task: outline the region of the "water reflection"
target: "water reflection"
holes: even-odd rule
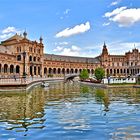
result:
[[[33,89],[27,92],[0,92],[0,139],[26,139],[46,139],[57,139],[61,136],[61,139],[103,139],[129,139],[140,138],[140,128],[139,124],[140,106],[140,89],[126,88],[120,89],[116,88],[108,89],[99,89],[83,86],[77,83],[69,83],[65,84],[62,82],[58,83],[51,83],[49,89],[45,89],[40,87],[33,88]]]

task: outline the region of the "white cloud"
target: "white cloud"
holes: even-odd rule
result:
[[[128,52],[130,49],[130,51],[135,48],[136,48],[140,49],[140,42],[117,42],[115,43],[111,43],[107,45],[108,49],[110,54],[121,54],[121,55],[126,53],[124,52]]]
[[[56,52],[61,55],[75,56],[80,56],[80,54],[81,48],[75,45],[70,46],[72,47],[64,47],[58,46],[52,51]]]
[[[54,49],[52,50],[55,52],[59,52],[63,50],[63,47],[59,46],[58,46]]]
[[[4,29],[0,32],[0,39],[4,39],[8,38],[16,33],[20,34],[22,31],[18,29],[17,29],[14,27],[10,26]]]
[[[58,45],[68,45],[69,43],[65,41],[63,42],[56,42],[53,44]]]
[[[103,26],[107,26],[110,25],[110,22],[106,22],[108,23],[103,23]]]
[[[114,6],[119,4],[122,0],[115,0],[117,1],[113,1],[110,5],[110,6]]]
[[[109,18],[116,15],[120,13],[128,7],[121,7],[119,8],[118,8],[114,10],[111,12],[104,13],[106,14],[103,16]]]
[[[68,14],[70,11],[70,9],[66,9],[64,12],[64,15]]]
[[[132,8],[128,9],[127,7],[121,7],[119,8],[118,8],[114,10],[111,12],[109,12],[105,13],[105,17],[109,18],[109,20],[119,24],[120,27],[125,27],[133,25],[135,23],[140,22],[140,8]]]
[[[91,23],[87,22],[84,24],[76,25],[75,27],[71,28],[67,28],[60,32],[56,34],[56,36],[57,38],[62,37],[67,37],[78,34],[83,33],[89,30],[90,28],[90,24]]]

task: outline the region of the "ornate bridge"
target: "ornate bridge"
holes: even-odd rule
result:
[[[66,74],[65,77],[65,82],[70,81],[74,81],[72,80],[76,77],[79,77],[79,74],[72,73],[74,74]]]

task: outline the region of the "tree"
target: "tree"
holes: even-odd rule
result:
[[[97,80],[102,80],[104,78],[105,74],[105,72],[103,68],[96,68],[95,71],[95,76]]]
[[[80,74],[80,78],[81,80],[85,80],[89,78],[89,74],[87,70],[88,69],[83,69]]]

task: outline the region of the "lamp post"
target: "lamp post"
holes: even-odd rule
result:
[[[23,78],[27,78],[26,77],[25,65],[25,61],[26,53],[24,50],[23,55]]]

